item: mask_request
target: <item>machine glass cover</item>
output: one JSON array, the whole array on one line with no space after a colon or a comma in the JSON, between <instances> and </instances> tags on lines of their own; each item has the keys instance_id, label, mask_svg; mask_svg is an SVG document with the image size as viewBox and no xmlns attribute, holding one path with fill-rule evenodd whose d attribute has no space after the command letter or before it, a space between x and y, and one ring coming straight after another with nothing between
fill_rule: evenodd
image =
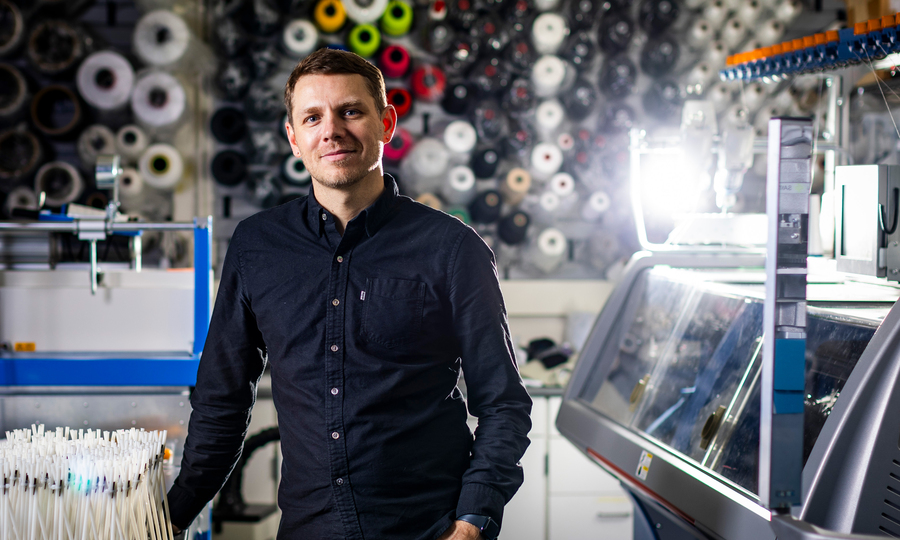
<instances>
[{"instance_id":1,"label":"machine glass cover","mask_svg":"<svg viewBox=\"0 0 900 540\"><path fill-rule=\"evenodd\" d=\"M757 488L760 394L759 379L762 356L763 301L747 288L705 282L684 272L656 268L645 271L637 280L622 315L606 339L593 379L588 381L580 398L600 413L668 447L696 465L715 472L755 495ZM827 310L810 308L808 325L804 457L804 464L847 378L874 333L876 323L835 316Z\"/></svg>"}]
</instances>

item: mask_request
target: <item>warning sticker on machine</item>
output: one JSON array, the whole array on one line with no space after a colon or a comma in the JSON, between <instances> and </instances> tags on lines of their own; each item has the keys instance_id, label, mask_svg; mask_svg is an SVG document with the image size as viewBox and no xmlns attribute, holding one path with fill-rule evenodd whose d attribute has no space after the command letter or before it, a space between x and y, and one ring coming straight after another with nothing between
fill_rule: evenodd
<instances>
[{"instance_id":1,"label":"warning sticker on machine","mask_svg":"<svg viewBox=\"0 0 900 540\"><path fill-rule=\"evenodd\" d=\"M653 457L652 454L646 451L642 451L641 455L636 472L636 476L640 479L645 481L647 478L651 463Z\"/></svg>"}]
</instances>

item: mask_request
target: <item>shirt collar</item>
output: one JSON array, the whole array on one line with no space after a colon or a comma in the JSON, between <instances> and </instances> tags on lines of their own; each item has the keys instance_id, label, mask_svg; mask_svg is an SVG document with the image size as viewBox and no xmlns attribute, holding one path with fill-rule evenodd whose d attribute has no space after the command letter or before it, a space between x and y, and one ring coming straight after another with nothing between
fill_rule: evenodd
<instances>
[{"instance_id":1,"label":"shirt collar","mask_svg":"<svg viewBox=\"0 0 900 540\"><path fill-rule=\"evenodd\" d=\"M364 220L366 232L370 237L374 235L387 218L399 195L399 190L395 179L389 174L384 173L383 177L384 183L384 190L378 198L351 221ZM331 213L324 209L316 199L314 193L313 185L311 184L309 189L307 217L310 223L316 223L314 230L318 231L319 236L324 235L326 224L333 219Z\"/></svg>"}]
</instances>

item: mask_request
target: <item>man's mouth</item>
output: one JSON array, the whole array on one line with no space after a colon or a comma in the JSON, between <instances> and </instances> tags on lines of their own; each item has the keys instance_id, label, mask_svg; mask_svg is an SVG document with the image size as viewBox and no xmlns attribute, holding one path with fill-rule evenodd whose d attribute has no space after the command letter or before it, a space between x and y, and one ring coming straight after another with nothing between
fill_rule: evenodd
<instances>
[{"instance_id":1,"label":"man's mouth","mask_svg":"<svg viewBox=\"0 0 900 540\"><path fill-rule=\"evenodd\" d=\"M353 153L353 149L340 149L324 154L322 158L331 161L336 161L342 159L349 154Z\"/></svg>"}]
</instances>

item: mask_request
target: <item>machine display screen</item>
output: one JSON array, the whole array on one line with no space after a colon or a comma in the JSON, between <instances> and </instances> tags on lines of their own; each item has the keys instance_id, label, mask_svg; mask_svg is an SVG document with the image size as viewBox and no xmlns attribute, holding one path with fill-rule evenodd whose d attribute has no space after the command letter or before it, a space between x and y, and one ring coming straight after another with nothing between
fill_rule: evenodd
<instances>
[{"instance_id":1,"label":"machine display screen","mask_svg":"<svg viewBox=\"0 0 900 540\"><path fill-rule=\"evenodd\" d=\"M606 340L602 355L610 362L600 361L597 366L609 366L587 383L580 398L598 412L680 453L688 460L733 482L755 496L757 492L760 398L759 380L762 358L763 301L761 284L727 284L706 282L689 273L660 268L646 270L635 283L625 312ZM879 320L848 316L845 304L839 314L826 308L810 307L808 320L804 454L806 460L849 375L875 331Z\"/></svg>"}]
</instances>

